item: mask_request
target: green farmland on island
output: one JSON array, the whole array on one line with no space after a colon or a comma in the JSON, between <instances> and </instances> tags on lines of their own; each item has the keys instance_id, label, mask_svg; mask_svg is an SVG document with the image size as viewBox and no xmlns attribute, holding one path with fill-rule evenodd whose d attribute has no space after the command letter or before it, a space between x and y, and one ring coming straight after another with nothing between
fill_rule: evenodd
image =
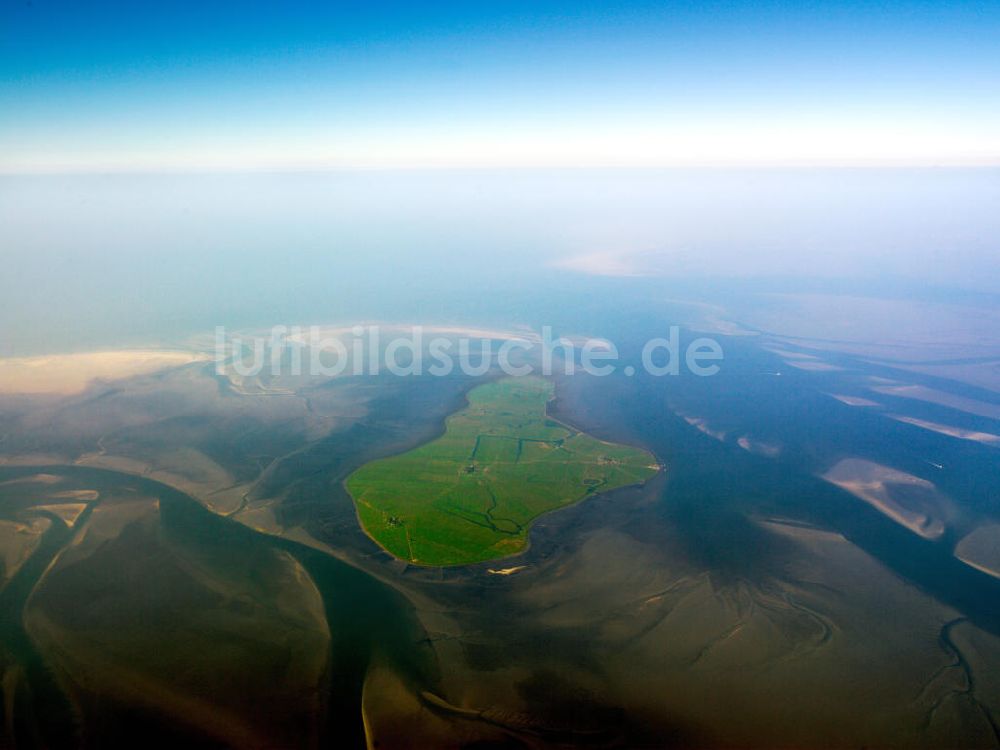
<instances>
[{"instance_id":1,"label":"green farmland on island","mask_svg":"<svg viewBox=\"0 0 1000 750\"><path fill-rule=\"evenodd\" d=\"M541 514L569 506L592 494L646 481L660 470L652 453L634 447L605 442L549 418L545 409L555 390L551 382L535 377L519 377L479 385L468 393L468 406L448 418L443 436L403 454L368 462L345 481L365 530L378 544L399 559L426 566L452 566L486 561L522 552L526 547L530 526Z\"/></svg>"}]
</instances>

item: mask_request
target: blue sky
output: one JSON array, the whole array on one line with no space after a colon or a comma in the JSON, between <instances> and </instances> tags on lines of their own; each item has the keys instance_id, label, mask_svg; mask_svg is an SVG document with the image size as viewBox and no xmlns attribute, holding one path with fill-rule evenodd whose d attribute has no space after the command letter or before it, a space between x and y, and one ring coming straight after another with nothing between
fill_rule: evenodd
<instances>
[{"instance_id":1,"label":"blue sky","mask_svg":"<svg viewBox=\"0 0 1000 750\"><path fill-rule=\"evenodd\" d=\"M106 3L5 0L0 11L0 170L8 172L276 168L456 166L661 166L702 164L1000 164L1000 2L781 3L777 2L627 3L255 3L235 2Z\"/></svg>"}]
</instances>

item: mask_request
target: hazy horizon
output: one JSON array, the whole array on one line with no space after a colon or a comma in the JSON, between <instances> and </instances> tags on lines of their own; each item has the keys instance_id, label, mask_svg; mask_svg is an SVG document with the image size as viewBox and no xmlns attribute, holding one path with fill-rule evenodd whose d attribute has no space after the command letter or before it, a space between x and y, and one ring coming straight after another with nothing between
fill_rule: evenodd
<instances>
[{"instance_id":1,"label":"hazy horizon","mask_svg":"<svg viewBox=\"0 0 1000 750\"><path fill-rule=\"evenodd\" d=\"M5 261L18 270L1 278L3 339L0 357L174 340L223 325L233 327L385 320L421 323L502 321L512 314L536 324L559 305L548 301L630 284L653 304L658 295L718 302L741 293L811 289L838 294L982 303L1000 293L999 260L991 241L1000 229L1000 183L995 170L565 170L299 173L292 174L0 177L0 219L6 227Z\"/></svg>"}]
</instances>

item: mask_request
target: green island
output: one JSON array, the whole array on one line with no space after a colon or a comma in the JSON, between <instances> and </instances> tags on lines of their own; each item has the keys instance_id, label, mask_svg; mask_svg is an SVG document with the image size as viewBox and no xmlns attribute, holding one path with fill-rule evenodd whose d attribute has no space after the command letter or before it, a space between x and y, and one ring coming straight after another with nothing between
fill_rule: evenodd
<instances>
[{"instance_id":1,"label":"green island","mask_svg":"<svg viewBox=\"0 0 1000 750\"><path fill-rule=\"evenodd\" d=\"M569 506L592 494L646 481L660 470L653 455L643 449L601 441L546 416L546 404L553 397L554 384L538 377L516 377L477 386L468 393L468 406L448 418L444 435L405 453L367 463L347 478L345 486L354 500L362 527L380 546L399 559L425 566L452 566L486 561L522 552L526 547L531 523L544 513Z\"/></svg>"}]
</instances>

